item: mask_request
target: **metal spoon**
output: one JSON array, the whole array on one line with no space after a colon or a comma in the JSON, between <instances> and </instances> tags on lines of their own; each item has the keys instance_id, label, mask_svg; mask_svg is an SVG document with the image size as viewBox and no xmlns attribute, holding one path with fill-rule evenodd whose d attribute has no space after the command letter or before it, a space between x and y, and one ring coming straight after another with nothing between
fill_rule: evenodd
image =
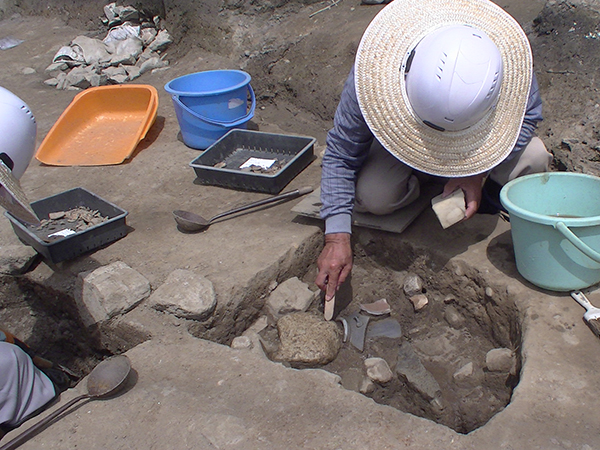
<instances>
[{"instance_id":1,"label":"metal spoon","mask_svg":"<svg viewBox=\"0 0 600 450\"><path fill-rule=\"evenodd\" d=\"M87 387L88 393L77 397L73 399L1 447L0 450L5 450L14 449L29 439L53 420L73 405L84 399L99 399L116 393L119 389L123 387L131 369L130 360L124 355L117 355L103 361L95 367L89 375L87 381Z\"/></svg>"},{"instance_id":2,"label":"metal spoon","mask_svg":"<svg viewBox=\"0 0 600 450\"><path fill-rule=\"evenodd\" d=\"M208 220L197 214L182 210L177 210L173 211L174 218L180 229L186 232L190 232L199 231L208 228L212 222L223 217L244 211L253 208L282 200L295 198L309 193L313 191L312 187L308 186L258 201L224 212L216 215Z\"/></svg>"}]
</instances>

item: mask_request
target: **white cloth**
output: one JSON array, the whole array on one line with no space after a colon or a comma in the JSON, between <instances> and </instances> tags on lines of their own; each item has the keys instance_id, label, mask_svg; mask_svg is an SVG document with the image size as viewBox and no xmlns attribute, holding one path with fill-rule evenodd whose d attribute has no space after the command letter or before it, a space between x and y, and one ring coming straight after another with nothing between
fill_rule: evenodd
<instances>
[{"instance_id":1,"label":"white cloth","mask_svg":"<svg viewBox=\"0 0 600 450\"><path fill-rule=\"evenodd\" d=\"M53 384L49 378L34 365L30 357L16 345L5 342L0 342L0 425L12 427L18 426L31 415L54 398L56 394Z\"/></svg>"}]
</instances>

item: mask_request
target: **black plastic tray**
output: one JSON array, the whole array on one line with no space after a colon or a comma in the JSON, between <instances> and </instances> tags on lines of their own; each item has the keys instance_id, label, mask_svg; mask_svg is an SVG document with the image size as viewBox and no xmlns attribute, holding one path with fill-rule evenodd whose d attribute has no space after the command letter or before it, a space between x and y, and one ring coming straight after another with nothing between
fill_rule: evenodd
<instances>
[{"instance_id":1,"label":"black plastic tray","mask_svg":"<svg viewBox=\"0 0 600 450\"><path fill-rule=\"evenodd\" d=\"M304 136L296 136L237 129L233 129L208 148L198 157L189 164L195 171L198 183L225 187L243 190L277 194L295 177L311 163L314 158L314 148L315 138ZM281 166L275 173L244 172L240 167L251 157L262 159L277 159ZM214 166L221 163L225 163L224 168Z\"/></svg>"},{"instance_id":2,"label":"black plastic tray","mask_svg":"<svg viewBox=\"0 0 600 450\"><path fill-rule=\"evenodd\" d=\"M41 238L42 234L35 225L27 225L6 211L5 216L10 220L14 231L22 242L32 247L40 254L54 263L60 262L71 259L119 239L127 234L126 217L128 212L82 188L76 188L31 203L31 207L40 219L50 218L48 213L68 210L79 207L86 207L92 210L96 210L108 220L66 237L59 238L51 242L47 242Z\"/></svg>"}]
</instances>

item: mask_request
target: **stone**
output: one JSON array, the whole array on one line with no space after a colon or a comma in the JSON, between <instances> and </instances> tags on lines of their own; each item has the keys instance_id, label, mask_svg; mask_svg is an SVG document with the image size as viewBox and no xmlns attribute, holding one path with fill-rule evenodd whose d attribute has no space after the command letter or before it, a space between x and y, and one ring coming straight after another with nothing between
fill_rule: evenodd
<instances>
[{"instance_id":1,"label":"stone","mask_svg":"<svg viewBox=\"0 0 600 450\"><path fill-rule=\"evenodd\" d=\"M449 325L454 328L457 329L461 328L465 322L465 318L451 305L447 305L444 311L444 318Z\"/></svg>"},{"instance_id":2,"label":"stone","mask_svg":"<svg viewBox=\"0 0 600 450\"><path fill-rule=\"evenodd\" d=\"M460 382L468 379L472 377L474 373L474 367L472 362L469 362L456 371L453 375L453 379L458 382Z\"/></svg>"},{"instance_id":3,"label":"stone","mask_svg":"<svg viewBox=\"0 0 600 450\"><path fill-rule=\"evenodd\" d=\"M342 333L337 323L333 321L325 321L323 317L309 312L296 312L281 317L277 323L277 327L280 344L278 349L273 356L274 360L288 362L294 364L310 366L317 366L326 364L334 360L340 350L342 342Z\"/></svg>"},{"instance_id":4,"label":"stone","mask_svg":"<svg viewBox=\"0 0 600 450\"><path fill-rule=\"evenodd\" d=\"M32 247L21 245L9 245L0 247L0 273L10 275L17 275L25 273L32 265L35 261L38 254Z\"/></svg>"},{"instance_id":5,"label":"stone","mask_svg":"<svg viewBox=\"0 0 600 450\"><path fill-rule=\"evenodd\" d=\"M371 380L377 383L383 384L391 381L393 377L393 373L390 368L388 364L384 359L376 357L368 358L364 361L364 363L367 375Z\"/></svg>"},{"instance_id":6,"label":"stone","mask_svg":"<svg viewBox=\"0 0 600 450\"><path fill-rule=\"evenodd\" d=\"M306 311L314 300L317 294L310 290L307 284L303 282L296 277L293 277L279 284L271 293L266 301L265 306L270 316L276 320L285 315L293 312L302 311Z\"/></svg>"},{"instance_id":7,"label":"stone","mask_svg":"<svg viewBox=\"0 0 600 450\"><path fill-rule=\"evenodd\" d=\"M265 315L259 318L248 328L243 332L242 337L249 339L251 343L249 350L253 353L263 358L268 359L263 346L261 340L259 333L263 330L268 326L268 317Z\"/></svg>"},{"instance_id":8,"label":"stone","mask_svg":"<svg viewBox=\"0 0 600 450\"><path fill-rule=\"evenodd\" d=\"M406 296L411 297L418 294L421 294L423 290L423 283L421 278L417 275L413 273L408 273L404 280L403 289Z\"/></svg>"},{"instance_id":9,"label":"stone","mask_svg":"<svg viewBox=\"0 0 600 450\"><path fill-rule=\"evenodd\" d=\"M426 399L430 401L439 396L441 389L438 383L433 376L423 365L411 346L409 342L403 342L399 350L398 361L395 370L397 375L404 378L410 386L421 394Z\"/></svg>"},{"instance_id":10,"label":"stone","mask_svg":"<svg viewBox=\"0 0 600 450\"><path fill-rule=\"evenodd\" d=\"M415 311L418 311L424 308L428 303L428 299L426 295L424 294L418 294L410 297L410 300L413 305Z\"/></svg>"},{"instance_id":11,"label":"stone","mask_svg":"<svg viewBox=\"0 0 600 450\"><path fill-rule=\"evenodd\" d=\"M172 39L170 35L167 30L160 30L153 41L147 46L150 50L159 52L165 49L172 43Z\"/></svg>"},{"instance_id":12,"label":"stone","mask_svg":"<svg viewBox=\"0 0 600 450\"><path fill-rule=\"evenodd\" d=\"M369 394L375 391L375 384L372 380L368 378L364 378L359 388L359 392L363 394Z\"/></svg>"},{"instance_id":13,"label":"stone","mask_svg":"<svg viewBox=\"0 0 600 450\"><path fill-rule=\"evenodd\" d=\"M149 281L139 273L123 262L119 261L100 267L89 273L81 273L77 276L82 284L82 288L75 295L77 306L84 325L88 326L104 322L118 315L124 314L131 310L150 295L151 289Z\"/></svg>"},{"instance_id":14,"label":"stone","mask_svg":"<svg viewBox=\"0 0 600 450\"><path fill-rule=\"evenodd\" d=\"M248 336L236 336L232 341L230 347L234 349L244 349L249 350L253 348L253 343L250 337Z\"/></svg>"},{"instance_id":15,"label":"stone","mask_svg":"<svg viewBox=\"0 0 600 450\"><path fill-rule=\"evenodd\" d=\"M513 373L515 369L516 360L513 351L507 348L497 348L489 351L486 355L486 366L488 370L492 372Z\"/></svg>"},{"instance_id":16,"label":"stone","mask_svg":"<svg viewBox=\"0 0 600 450\"><path fill-rule=\"evenodd\" d=\"M143 62L139 67L140 69L140 73L142 74L157 68L161 68L167 66L168 62L161 59L161 58L157 57L153 57Z\"/></svg>"},{"instance_id":17,"label":"stone","mask_svg":"<svg viewBox=\"0 0 600 450\"><path fill-rule=\"evenodd\" d=\"M212 282L206 278L191 271L182 269L177 269L170 274L162 285L152 294L148 300L148 304L153 308L159 311L163 311L183 319L202 321L207 319L214 311L217 303L216 296Z\"/></svg>"},{"instance_id":18,"label":"stone","mask_svg":"<svg viewBox=\"0 0 600 450\"><path fill-rule=\"evenodd\" d=\"M123 68L126 70L129 80L132 80L137 78L141 75L141 71L139 67L130 65L123 65Z\"/></svg>"},{"instance_id":19,"label":"stone","mask_svg":"<svg viewBox=\"0 0 600 450\"><path fill-rule=\"evenodd\" d=\"M458 189L445 198L442 193L431 200L432 208L436 215L443 229L445 229L465 219L466 208L464 194L462 189Z\"/></svg>"}]
</instances>

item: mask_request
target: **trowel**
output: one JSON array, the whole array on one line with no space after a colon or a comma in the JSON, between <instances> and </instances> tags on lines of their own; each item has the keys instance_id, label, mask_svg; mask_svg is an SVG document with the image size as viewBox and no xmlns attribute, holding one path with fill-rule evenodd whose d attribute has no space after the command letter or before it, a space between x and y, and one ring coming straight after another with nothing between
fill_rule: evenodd
<instances>
[{"instance_id":1,"label":"trowel","mask_svg":"<svg viewBox=\"0 0 600 450\"><path fill-rule=\"evenodd\" d=\"M364 350L364 346L367 327L370 317L358 313L356 314L352 314L348 316L342 316L335 319L341 322L344 328L344 342L349 340L351 344L361 352Z\"/></svg>"}]
</instances>

